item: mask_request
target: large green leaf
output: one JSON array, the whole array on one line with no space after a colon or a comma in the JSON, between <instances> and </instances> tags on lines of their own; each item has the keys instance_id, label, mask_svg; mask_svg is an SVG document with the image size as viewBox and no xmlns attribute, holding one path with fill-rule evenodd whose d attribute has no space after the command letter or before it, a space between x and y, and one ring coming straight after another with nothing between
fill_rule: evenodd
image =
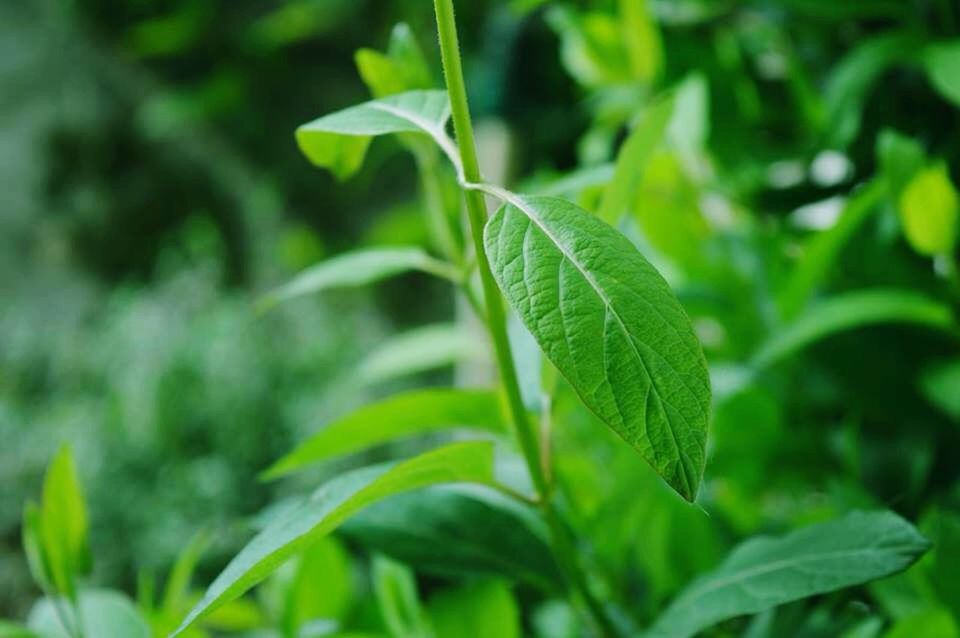
<instances>
[{"instance_id":1,"label":"large green leaf","mask_svg":"<svg viewBox=\"0 0 960 638\"><path fill-rule=\"evenodd\" d=\"M450 323L439 323L419 327L393 336L383 341L366 357L360 362L356 371L357 379L365 383L378 383L404 376L449 366L462 361L482 357L484 353L482 342L464 326Z\"/></svg>"},{"instance_id":2,"label":"large green leaf","mask_svg":"<svg viewBox=\"0 0 960 638\"><path fill-rule=\"evenodd\" d=\"M520 611L512 591L503 582L489 580L470 583L457 588L444 590L433 596L429 602L428 609L436 638L517 638L521 637Z\"/></svg>"},{"instance_id":3,"label":"large green leaf","mask_svg":"<svg viewBox=\"0 0 960 638\"><path fill-rule=\"evenodd\" d=\"M666 282L623 235L587 212L564 200L545 197L522 197L503 193L508 202L489 219L484 239L494 273L503 292L553 364L565 376L584 403L612 429L639 452L675 490L688 500L694 500L703 474L711 390L705 360L690 320Z\"/></svg>"},{"instance_id":4,"label":"large green leaf","mask_svg":"<svg viewBox=\"0 0 960 638\"><path fill-rule=\"evenodd\" d=\"M451 279L459 279L459 275L454 267L429 255L422 248L397 246L372 248L353 251L336 256L306 269L289 282L266 295L259 304L262 310L286 300L329 289L364 286L400 274L416 270Z\"/></svg>"},{"instance_id":5,"label":"large green leaf","mask_svg":"<svg viewBox=\"0 0 960 638\"><path fill-rule=\"evenodd\" d=\"M351 515L366 506L391 495L439 483L460 482L488 482L492 480L493 464L493 446L486 442L469 442L450 445L400 463L365 468L342 474L322 486L308 498L276 519L247 544L210 586L202 599L186 617L176 635L225 603L238 597L255 585L290 557L309 546L316 539L332 531Z\"/></svg>"},{"instance_id":6,"label":"large green leaf","mask_svg":"<svg viewBox=\"0 0 960 638\"><path fill-rule=\"evenodd\" d=\"M391 133L424 133L434 138L449 154L450 150L444 130L444 126L450 113L446 91L432 90L419 90L402 93L348 108L320 118L299 127L296 132L296 139L301 150L314 165L329 169L338 179L344 179L355 173L361 166L372 137Z\"/></svg>"},{"instance_id":7,"label":"large green leaf","mask_svg":"<svg viewBox=\"0 0 960 638\"><path fill-rule=\"evenodd\" d=\"M501 431L505 429L503 413L496 392L481 390L435 388L416 390L400 394L361 408L330 423L263 472L263 479L273 479L291 473L311 464L401 438L456 426L492 431Z\"/></svg>"},{"instance_id":8,"label":"large green leaf","mask_svg":"<svg viewBox=\"0 0 960 638\"><path fill-rule=\"evenodd\" d=\"M372 506L345 523L340 533L348 539L402 561L420 570L447 576L469 574L495 575L525 582L547 590L555 589L560 581L558 569L548 544L548 534L541 520L532 510L497 492L481 486L456 485L431 487L421 492L397 495Z\"/></svg>"},{"instance_id":9,"label":"large green leaf","mask_svg":"<svg viewBox=\"0 0 960 638\"><path fill-rule=\"evenodd\" d=\"M791 323L780 329L758 349L753 362L756 367L765 367L777 362L830 335L868 325L895 323L906 323L946 330L952 329L952 314L949 307L925 296L912 292L893 289L874 289L843 293L817 303Z\"/></svg>"},{"instance_id":10,"label":"large green leaf","mask_svg":"<svg viewBox=\"0 0 960 638\"><path fill-rule=\"evenodd\" d=\"M63 446L48 466L43 489L43 498L40 510L40 532L50 577L55 590L70 597L75 595L75 577L89 570L90 558L88 543L88 525L86 508L80 487L75 464L69 447Z\"/></svg>"},{"instance_id":11,"label":"large green leaf","mask_svg":"<svg viewBox=\"0 0 960 638\"><path fill-rule=\"evenodd\" d=\"M646 634L646 638L686 638L720 621L742 615L757 613L784 603L885 577L905 569L929 548L929 542L906 521L890 512L855 512L837 520L807 527L779 538L760 537L749 540L736 548L718 568L697 580L680 595Z\"/></svg>"},{"instance_id":12,"label":"large green leaf","mask_svg":"<svg viewBox=\"0 0 960 638\"><path fill-rule=\"evenodd\" d=\"M931 45L923 52L923 60L925 68L932 84L941 94L955 105L960 108L960 38L950 41Z\"/></svg>"},{"instance_id":13,"label":"large green leaf","mask_svg":"<svg viewBox=\"0 0 960 638\"><path fill-rule=\"evenodd\" d=\"M82 623L82 634L87 638L101 637L151 638L150 628L131 601L121 593L108 590L87 590L79 593L80 618ZM27 626L45 638L72 638L75 634L64 627L52 601L48 598L44 598L35 605L29 615ZM76 618L70 605L61 600L59 603L63 614L72 628L76 626Z\"/></svg>"}]
</instances>

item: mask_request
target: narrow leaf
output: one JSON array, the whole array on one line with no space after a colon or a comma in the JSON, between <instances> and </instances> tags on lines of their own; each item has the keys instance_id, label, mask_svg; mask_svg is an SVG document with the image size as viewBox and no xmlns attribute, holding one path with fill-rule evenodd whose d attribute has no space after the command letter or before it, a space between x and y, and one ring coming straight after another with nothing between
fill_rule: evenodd
<instances>
[{"instance_id":1,"label":"narrow leaf","mask_svg":"<svg viewBox=\"0 0 960 638\"><path fill-rule=\"evenodd\" d=\"M756 353L752 364L759 368L769 366L797 352L819 340L839 332L874 324L907 323L945 330L951 330L952 314L949 307L927 297L913 292L891 289L876 289L844 293L817 303L793 322L778 330Z\"/></svg>"},{"instance_id":2,"label":"narrow leaf","mask_svg":"<svg viewBox=\"0 0 960 638\"><path fill-rule=\"evenodd\" d=\"M452 365L458 362L483 356L482 342L478 341L477 336L462 326L455 324L433 324L414 329L391 337L383 342L359 364L356 373L358 380L365 383L379 383L408 375L427 371Z\"/></svg>"},{"instance_id":3,"label":"narrow leaf","mask_svg":"<svg viewBox=\"0 0 960 638\"><path fill-rule=\"evenodd\" d=\"M400 394L361 408L330 423L270 467L262 475L263 479L270 480L289 474L315 463L398 439L457 426L497 432L505 430L503 414L498 397L494 391L437 388L416 390Z\"/></svg>"},{"instance_id":4,"label":"narrow leaf","mask_svg":"<svg viewBox=\"0 0 960 638\"><path fill-rule=\"evenodd\" d=\"M385 625L393 638L429 638L431 633L427 625L426 616L420 602L415 576L410 568L383 556L375 556L372 565L372 573L373 587L379 609Z\"/></svg>"},{"instance_id":5,"label":"narrow leaf","mask_svg":"<svg viewBox=\"0 0 960 638\"><path fill-rule=\"evenodd\" d=\"M353 251L336 256L306 269L289 282L265 296L259 304L260 310L266 310L281 302L328 289L364 286L397 275L412 271L420 271L452 279L459 279L459 275L453 266L434 258L418 247L380 247Z\"/></svg>"},{"instance_id":6,"label":"narrow leaf","mask_svg":"<svg viewBox=\"0 0 960 638\"><path fill-rule=\"evenodd\" d=\"M449 116L449 102L445 91L433 90L411 91L364 103L320 118L299 127L296 132L296 139L301 150L313 164L328 169L339 179L344 179L355 173L361 166L372 137L391 133L425 133L433 138L449 152L444 126Z\"/></svg>"},{"instance_id":7,"label":"narrow leaf","mask_svg":"<svg viewBox=\"0 0 960 638\"><path fill-rule=\"evenodd\" d=\"M203 598L193 609L174 635L181 633L196 621L229 601L236 599L263 579L286 560L318 538L332 531L351 515L372 503L391 495L439 483L460 482L488 482L492 480L493 464L493 446L486 442L470 442L450 445L424 454L404 462L360 469L340 475L322 486L298 506L284 513L261 532L232 560L208 589Z\"/></svg>"},{"instance_id":8,"label":"narrow leaf","mask_svg":"<svg viewBox=\"0 0 960 638\"><path fill-rule=\"evenodd\" d=\"M785 603L882 578L901 571L918 559L929 547L929 543L907 522L891 512L854 512L840 519L804 528L779 538L761 537L753 538L738 546L718 568L697 580L680 595L646 634L646 638L686 638L718 622L741 615L757 613Z\"/></svg>"},{"instance_id":9,"label":"narrow leaf","mask_svg":"<svg viewBox=\"0 0 960 638\"><path fill-rule=\"evenodd\" d=\"M88 571L90 560L88 541L88 525L86 508L80 488L77 472L69 447L63 445L51 462L45 477L40 515L44 551L51 579L55 589L71 598L75 597L75 577Z\"/></svg>"},{"instance_id":10,"label":"narrow leaf","mask_svg":"<svg viewBox=\"0 0 960 638\"><path fill-rule=\"evenodd\" d=\"M542 197L521 197L507 194L508 202L487 223L484 240L494 273L501 289L551 361L568 380L586 406L635 449L684 498L694 500L704 469L710 390L706 361L689 319L667 283L624 236L595 217L565 200Z\"/></svg>"}]
</instances>

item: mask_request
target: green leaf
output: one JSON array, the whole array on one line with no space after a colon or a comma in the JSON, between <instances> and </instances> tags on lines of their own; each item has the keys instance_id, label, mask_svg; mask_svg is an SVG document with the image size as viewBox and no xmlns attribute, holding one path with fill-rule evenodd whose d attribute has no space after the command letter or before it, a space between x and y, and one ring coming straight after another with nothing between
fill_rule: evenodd
<instances>
[{"instance_id":1,"label":"green leaf","mask_svg":"<svg viewBox=\"0 0 960 638\"><path fill-rule=\"evenodd\" d=\"M497 492L480 486L436 486L413 494L397 495L370 507L345 524L339 533L365 547L388 555L421 571L448 576L476 575L499 576L528 583L546 590L555 589L562 580L548 543L548 534L541 519L532 510Z\"/></svg>"},{"instance_id":2,"label":"green leaf","mask_svg":"<svg viewBox=\"0 0 960 638\"><path fill-rule=\"evenodd\" d=\"M923 60L924 66L931 82L941 95L960 107L960 39L949 41L928 46L923 54Z\"/></svg>"},{"instance_id":3,"label":"green leaf","mask_svg":"<svg viewBox=\"0 0 960 638\"><path fill-rule=\"evenodd\" d=\"M767 367L799 351L817 341L836 333L874 324L907 323L950 331L952 323L952 314L949 307L920 294L894 289L873 289L843 293L817 303L791 323L780 329L759 348L752 362L758 368Z\"/></svg>"},{"instance_id":4,"label":"green leaf","mask_svg":"<svg viewBox=\"0 0 960 638\"><path fill-rule=\"evenodd\" d=\"M296 132L296 139L301 150L313 164L328 169L339 179L344 179L354 174L361 166L372 137L391 133L423 133L431 135L449 154L450 150L444 128L450 112L446 91L426 90L422 91L411 91L364 103L320 118L299 127Z\"/></svg>"},{"instance_id":5,"label":"green leaf","mask_svg":"<svg viewBox=\"0 0 960 638\"><path fill-rule=\"evenodd\" d=\"M372 573L373 587L379 609L385 625L393 638L429 638L431 635L421 603L414 574L408 567L378 554L372 561Z\"/></svg>"},{"instance_id":6,"label":"green leaf","mask_svg":"<svg viewBox=\"0 0 960 638\"><path fill-rule=\"evenodd\" d=\"M22 544L30 572L35 582L41 590L48 591L53 588L52 577L48 559L45 551L42 530L41 510L35 503L27 501L24 508L22 527Z\"/></svg>"},{"instance_id":7,"label":"green leaf","mask_svg":"<svg viewBox=\"0 0 960 638\"><path fill-rule=\"evenodd\" d=\"M914 139L887 128L879 134L875 151L880 169L887 186L889 195L894 201L898 200L903 190L926 163L926 156L923 146Z\"/></svg>"},{"instance_id":8,"label":"green leaf","mask_svg":"<svg viewBox=\"0 0 960 638\"><path fill-rule=\"evenodd\" d=\"M504 582L489 580L466 584L458 588L445 590L433 596L429 602L428 608L436 638L517 638L521 637L520 615L519 608L512 592Z\"/></svg>"},{"instance_id":9,"label":"green leaf","mask_svg":"<svg viewBox=\"0 0 960 638\"><path fill-rule=\"evenodd\" d=\"M358 365L356 373L358 381L370 384L383 382L404 376L449 366L461 361L479 358L484 355L482 343L475 334L459 324L433 324L413 329L386 339Z\"/></svg>"},{"instance_id":10,"label":"green leaf","mask_svg":"<svg viewBox=\"0 0 960 638\"><path fill-rule=\"evenodd\" d=\"M955 359L950 361L936 365L924 371L920 379L922 392L926 398L956 420L960 422L960 359Z\"/></svg>"},{"instance_id":11,"label":"green leaf","mask_svg":"<svg viewBox=\"0 0 960 638\"><path fill-rule=\"evenodd\" d=\"M124 595L118 592L106 590L86 590L79 593L80 617L82 621L82 634L87 638L113 637L134 638L151 638L150 627L141 616L132 602ZM73 638L73 634L69 633L63 626L52 601L48 598L44 598L33 607L28 618L28 626L45 638ZM71 626L75 625L76 618L70 605L61 599L58 603Z\"/></svg>"},{"instance_id":12,"label":"green leaf","mask_svg":"<svg viewBox=\"0 0 960 638\"><path fill-rule=\"evenodd\" d=\"M260 310L266 310L281 302L302 296L330 289L364 286L390 277L412 271L420 271L458 281L460 277L456 269L451 265L432 257L421 248L397 246L362 249L341 254L306 269L289 282L266 295L259 304Z\"/></svg>"},{"instance_id":13,"label":"green leaf","mask_svg":"<svg viewBox=\"0 0 960 638\"><path fill-rule=\"evenodd\" d=\"M458 426L488 431L500 432L506 429L502 409L496 393L492 391L459 389L425 389L403 393L364 407L330 423L263 472L262 478L268 480L289 474L317 462L358 451L397 439Z\"/></svg>"},{"instance_id":14,"label":"green leaf","mask_svg":"<svg viewBox=\"0 0 960 638\"><path fill-rule=\"evenodd\" d=\"M933 608L898 620L888 632L884 634L884 638L960 638L960 631L949 611L941 608Z\"/></svg>"},{"instance_id":15,"label":"green leaf","mask_svg":"<svg viewBox=\"0 0 960 638\"><path fill-rule=\"evenodd\" d=\"M793 318L804 309L818 287L823 283L843 248L863 225L873 212L877 210L881 198L884 193L884 184L877 179L855 193L846 203L837 222L833 227L809 240L802 256L797 263L780 296L781 314L787 319Z\"/></svg>"},{"instance_id":16,"label":"green leaf","mask_svg":"<svg viewBox=\"0 0 960 638\"><path fill-rule=\"evenodd\" d=\"M614 224L632 207L646 167L653 153L661 143L673 113L674 102L672 98L664 98L653 103L644 110L641 120L636 124L618 152L613 178L607 188L597 213L598 217L610 224Z\"/></svg>"},{"instance_id":17,"label":"green leaf","mask_svg":"<svg viewBox=\"0 0 960 638\"><path fill-rule=\"evenodd\" d=\"M917 173L904 189L900 196L899 205L900 217L906 237L911 245L918 253L930 256L949 253L955 245L957 233L958 203L958 195L951 181L945 164L941 163L924 169Z\"/></svg>"},{"instance_id":18,"label":"green leaf","mask_svg":"<svg viewBox=\"0 0 960 638\"><path fill-rule=\"evenodd\" d=\"M391 495L439 483L458 482L488 482L492 480L493 462L492 444L485 442L469 442L450 445L400 463L365 468L340 475L322 486L309 498L274 521L261 532L231 561L182 623L177 634L230 600L236 599L263 579L286 560L338 526L347 518L368 505Z\"/></svg>"},{"instance_id":19,"label":"green leaf","mask_svg":"<svg viewBox=\"0 0 960 638\"><path fill-rule=\"evenodd\" d=\"M75 578L89 570L90 562L87 513L70 447L62 446L50 464L45 477L40 515L42 541L52 584L55 590L71 598L75 596Z\"/></svg>"},{"instance_id":20,"label":"green leaf","mask_svg":"<svg viewBox=\"0 0 960 638\"><path fill-rule=\"evenodd\" d=\"M761 537L753 538L738 546L718 568L697 580L676 599L646 634L647 638L685 638L721 621L741 615L757 613L785 603L859 584L899 572L917 560L929 547L929 543L907 522L890 512L855 512L836 520L803 528L780 538Z\"/></svg>"},{"instance_id":21,"label":"green leaf","mask_svg":"<svg viewBox=\"0 0 960 638\"><path fill-rule=\"evenodd\" d=\"M362 78L375 98L380 98L412 90L429 89L434 84L425 58L408 25L400 22L394 28L391 34L388 50L386 54L370 49L359 49L355 55L355 61Z\"/></svg>"},{"instance_id":22,"label":"green leaf","mask_svg":"<svg viewBox=\"0 0 960 638\"><path fill-rule=\"evenodd\" d=\"M177 614L182 613L190 592L190 584L196 566L209 544L210 539L208 534L201 532L196 534L179 553L168 576L161 607L162 611L166 614Z\"/></svg>"},{"instance_id":23,"label":"green leaf","mask_svg":"<svg viewBox=\"0 0 960 638\"><path fill-rule=\"evenodd\" d=\"M485 244L498 285L548 357L576 391L583 403L629 444L684 498L693 501L702 478L711 392L705 359L689 318L664 279L622 234L573 204L560 199L506 195L508 202L491 217L484 232Z\"/></svg>"},{"instance_id":24,"label":"green leaf","mask_svg":"<svg viewBox=\"0 0 960 638\"><path fill-rule=\"evenodd\" d=\"M24 626L14 623L0 620L0 638L41 638L40 636Z\"/></svg>"}]
</instances>

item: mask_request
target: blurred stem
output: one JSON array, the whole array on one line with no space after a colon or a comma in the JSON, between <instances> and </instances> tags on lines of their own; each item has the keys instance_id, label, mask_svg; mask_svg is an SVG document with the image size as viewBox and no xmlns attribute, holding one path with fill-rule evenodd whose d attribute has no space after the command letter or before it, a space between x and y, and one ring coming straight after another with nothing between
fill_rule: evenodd
<instances>
[{"instance_id":1,"label":"blurred stem","mask_svg":"<svg viewBox=\"0 0 960 638\"><path fill-rule=\"evenodd\" d=\"M491 336L501 380L508 402L515 435L519 443L534 486L542 513L551 531L554 550L574 593L580 597L604 636L617 636L618 632L601 604L593 594L578 561L576 545L553 502L551 486L544 465L536 424L529 419L523 402L506 327L506 316L502 297L492 274L483 243L483 232L487 217L484 194L477 189L463 189L477 265L481 281L486 310L485 320ZM451 105L451 111L464 183L479 184L481 179L461 62L452 0L434 0L445 82Z\"/></svg>"},{"instance_id":2,"label":"blurred stem","mask_svg":"<svg viewBox=\"0 0 960 638\"><path fill-rule=\"evenodd\" d=\"M458 245L444 201L443 192L443 174L441 173L436 151L432 146L428 149L418 149L414 152L421 181L422 193L433 240L442 254L449 260L461 267L464 260L462 251Z\"/></svg>"}]
</instances>

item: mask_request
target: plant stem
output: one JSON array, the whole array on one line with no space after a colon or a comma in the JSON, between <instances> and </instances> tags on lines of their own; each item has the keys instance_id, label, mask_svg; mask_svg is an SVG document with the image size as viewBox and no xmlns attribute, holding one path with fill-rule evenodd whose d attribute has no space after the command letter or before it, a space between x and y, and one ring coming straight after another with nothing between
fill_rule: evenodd
<instances>
[{"instance_id":1,"label":"plant stem","mask_svg":"<svg viewBox=\"0 0 960 638\"><path fill-rule=\"evenodd\" d=\"M552 535L554 550L574 592L578 593L602 633L607 636L617 636L618 632L600 602L594 597L577 558L576 546L553 503L551 486L541 452L541 444L535 424L529 419L523 402L506 327L506 317L502 297L492 274L483 242L483 232L487 217L484 195L480 190L465 185L482 183L461 63L452 0L434 0L445 80L451 105L451 112L458 149L467 210L486 309L485 319L493 344L502 385L507 397L514 429L538 497L538 502Z\"/></svg>"}]
</instances>

